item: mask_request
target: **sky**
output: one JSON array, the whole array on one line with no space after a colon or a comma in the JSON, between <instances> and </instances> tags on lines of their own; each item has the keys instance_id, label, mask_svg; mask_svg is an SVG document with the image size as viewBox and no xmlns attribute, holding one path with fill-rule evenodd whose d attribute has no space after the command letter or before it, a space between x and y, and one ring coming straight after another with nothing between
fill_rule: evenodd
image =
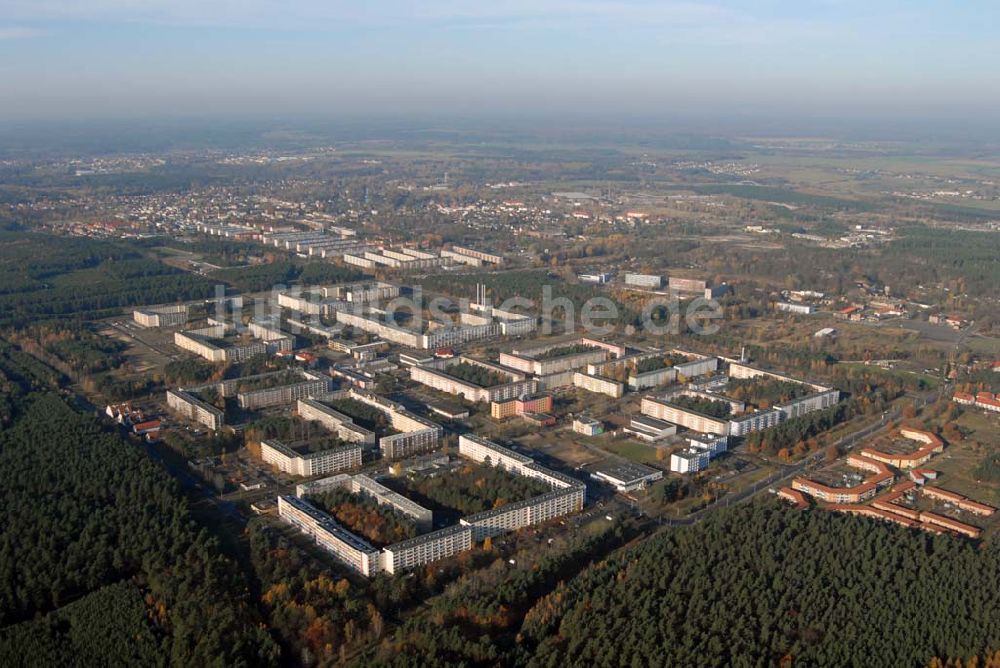
<instances>
[{"instance_id":1,"label":"sky","mask_svg":"<svg viewBox=\"0 0 1000 668\"><path fill-rule=\"evenodd\" d=\"M721 0L712 1L635 0L0 0L0 119L38 119L291 114L326 116L432 114L615 114L653 117L680 114L909 118L986 118L1000 116L1000 2L985 0Z\"/></svg>"}]
</instances>

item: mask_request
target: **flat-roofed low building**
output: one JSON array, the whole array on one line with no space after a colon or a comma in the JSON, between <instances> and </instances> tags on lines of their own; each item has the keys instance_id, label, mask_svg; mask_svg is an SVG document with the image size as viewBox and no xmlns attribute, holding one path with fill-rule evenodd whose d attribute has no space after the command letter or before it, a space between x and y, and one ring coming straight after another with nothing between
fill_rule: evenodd
<instances>
[{"instance_id":1,"label":"flat-roofed low building","mask_svg":"<svg viewBox=\"0 0 1000 668\"><path fill-rule=\"evenodd\" d=\"M644 415L636 415L631 417L628 425L623 427L623 431L647 442L655 442L674 435L677 433L677 425L661 420Z\"/></svg>"},{"instance_id":2,"label":"flat-roofed low building","mask_svg":"<svg viewBox=\"0 0 1000 668\"><path fill-rule=\"evenodd\" d=\"M648 485L663 478L663 471L639 464L633 463L621 463L602 466L597 469L590 475L595 479L612 485L618 492L625 493L643 489Z\"/></svg>"}]
</instances>

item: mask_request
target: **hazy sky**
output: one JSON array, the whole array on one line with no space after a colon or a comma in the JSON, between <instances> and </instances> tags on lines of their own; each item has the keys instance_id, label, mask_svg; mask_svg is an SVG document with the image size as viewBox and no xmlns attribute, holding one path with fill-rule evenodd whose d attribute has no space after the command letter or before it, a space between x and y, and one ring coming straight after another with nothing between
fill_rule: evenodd
<instances>
[{"instance_id":1,"label":"hazy sky","mask_svg":"<svg viewBox=\"0 0 1000 668\"><path fill-rule=\"evenodd\" d=\"M627 113L631 114L722 113L975 117L1000 114L1000 2L993 0L719 0L714 2L623 0L0 0L0 117L74 117L238 113L332 114L434 112Z\"/></svg>"}]
</instances>

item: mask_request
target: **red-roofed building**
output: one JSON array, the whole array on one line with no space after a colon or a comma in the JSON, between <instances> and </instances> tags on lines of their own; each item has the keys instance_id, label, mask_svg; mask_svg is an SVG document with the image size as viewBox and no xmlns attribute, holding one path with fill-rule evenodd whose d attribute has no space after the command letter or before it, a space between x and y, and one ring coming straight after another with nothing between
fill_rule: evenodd
<instances>
[{"instance_id":1,"label":"red-roofed building","mask_svg":"<svg viewBox=\"0 0 1000 668\"><path fill-rule=\"evenodd\" d=\"M960 392L954 392L952 399L955 402L964 405L971 405L992 412L1000 412L1000 399L992 393L983 391L978 393L974 396L968 393Z\"/></svg>"},{"instance_id":2,"label":"red-roofed building","mask_svg":"<svg viewBox=\"0 0 1000 668\"><path fill-rule=\"evenodd\" d=\"M161 428L161 420L149 420L149 421L138 423L133 425L133 433L140 435L144 435L158 432Z\"/></svg>"},{"instance_id":3,"label":"red-roofed building","mask_svg":"<svg viewBox=\"0 0 1000 668\"><path fill-rule=\"evenodd\" d=\"M942 452L944 448L943 442L933 433L914 429L902 428L899 433L904 437L925 444L912 453L906 454L897 454L884 452L873 448L864 448L860 453L866 457L902 469L912 469L925 463L935 454Z\"/></svg>"}]
</instances>

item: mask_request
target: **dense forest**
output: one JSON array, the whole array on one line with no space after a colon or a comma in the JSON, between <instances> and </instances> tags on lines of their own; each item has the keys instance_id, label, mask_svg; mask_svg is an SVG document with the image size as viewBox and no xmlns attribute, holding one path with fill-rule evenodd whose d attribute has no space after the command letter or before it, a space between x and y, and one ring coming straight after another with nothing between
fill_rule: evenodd
<instances>
[{"instance_id":1,"label":"dense forest","mask_svg":"<svg viewBox=\"0 0 1000 668\"><path fill-rule=\"evenodd\" d=\"M248 600L248 587L231 561L222 555L217 544L193 519L173 480L137 448L73 409L62 397L43 388L51 382L37 361L6 346L0 359L7 427L0 432L0 503L6 516L0 531L0 657L51 657L57 665L60 657L70 655L78 665L98 652L106 663L131 664L158 652L162 661L177 665L266 665L276 661L279 649L259 626L256 612ZM127 635L134 643L121 643Z\"/></svg>"},{"instance_id":2,"label":"dense forest","mask_svg":"<svg viewBox=\"0 0 1000 668\"><path fill-rule=\"evenodd\" d=\"M696 665L771 666L786 660L789 665L927 666L933 657L971 657L1000 647L1000 550L994 541L978 546L966 541L882 525L868 519L839 516L817 511L791 512L771 502L721 512L697 526L672 529L583 573L536 603L520 631L526 666L592 665L603 666L638 665Z\"/></svg>"},{"instance_id":3,"label":"dense forest","mask_svg":"<svg viewBox=\"0 0 1000 668\"><path fill-rule=\"evenodd\" d=\"M214 282L145 258L137 251L123 244L23 232L0 232L0 325L23 326L43 319L71 316L88 319L112 315L124 307L210 297L214 294Z\"/></svg>"},{"instance_id":4,"label":"dense forest","mask_svg":"<svg viewBox=\"0 0 1000 668\"><path fill-rule=\"evenodd\" d=\"M354 281L364 278L365 274L353 268L318 261L302 264L283 260L279 260L271 263L221 269L212 274L213 279L224 282L240 290L247 292L255 292L269 290L278 285L286 285L296 281L308 285Z\"/></svg>"}]
</instances>

